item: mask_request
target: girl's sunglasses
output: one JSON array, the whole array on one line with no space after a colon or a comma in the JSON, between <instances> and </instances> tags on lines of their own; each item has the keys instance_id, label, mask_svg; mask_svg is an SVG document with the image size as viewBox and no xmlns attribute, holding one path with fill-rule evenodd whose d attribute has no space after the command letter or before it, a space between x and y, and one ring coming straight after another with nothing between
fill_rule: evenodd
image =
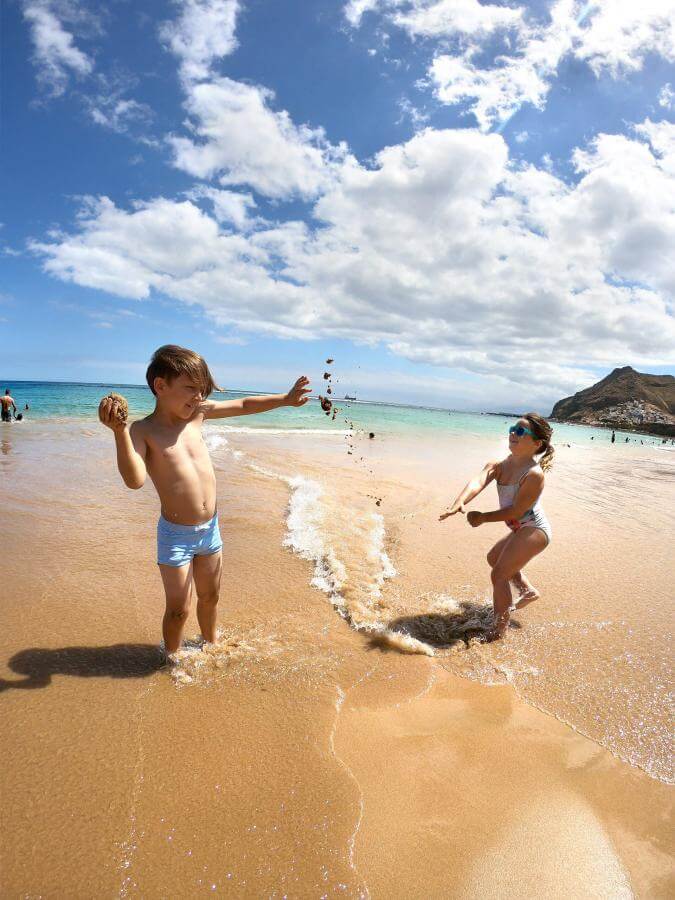
<instances>
[{"instance_id":1,"label":"girl's sunglasses","mask_svg":"<svg viewBox=\"0 0 675 900\"><path fill-rule=\"evenodd\" d=\"M515 434L516 436L521 437L526 434L530 435L531 437L536 438L534 432L529 429L519 425L520 426L511 426L509 429L509 434Z\"/></svg>"}]
</instances>

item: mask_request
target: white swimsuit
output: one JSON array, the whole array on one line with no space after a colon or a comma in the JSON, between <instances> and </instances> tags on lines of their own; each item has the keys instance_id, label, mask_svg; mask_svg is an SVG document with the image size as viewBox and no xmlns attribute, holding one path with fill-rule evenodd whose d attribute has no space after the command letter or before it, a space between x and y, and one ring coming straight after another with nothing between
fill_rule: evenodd
<instances>
[{"instance_id":1,"label":"white swimsuit","mask_svg":"<svg viewBox=\"0 0 675 900\"><path fill-rule=\"evenodd\" d=\"M520 519L506 520L506 524L512 531L516 531L525 526L539 528L545 535L549 544L551 540L552 533L550 524L545 514L539 497L535 503ZM530 470L527 471L518 482L511 484L501 484L497 481L497 489L499 498L500 508L512 506L522 482Z\"/></svg>"}]
</instances>

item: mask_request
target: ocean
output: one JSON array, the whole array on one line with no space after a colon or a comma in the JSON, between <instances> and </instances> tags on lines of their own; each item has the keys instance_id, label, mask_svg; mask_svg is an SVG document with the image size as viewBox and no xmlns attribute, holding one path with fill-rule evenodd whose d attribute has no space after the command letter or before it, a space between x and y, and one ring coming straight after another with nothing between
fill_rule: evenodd
<instances>
[{"instance_id":1,"label":"ocean","mask_svg":"<svg viewBox=\"0 0 675 900\"><path fill-rule=\"evenodd\" d=\"M340 412L334 420L321 411L318 400L314 399L300 409L283 408L260 415L218 425L226 430L293 431L338 434L351 424L362 431L410 437L417 435L465 435L493 439L502 435L506 426L512 424L512 418L493 413L465 412L443 409L357 400L351 401L336 397L334 401ZM148 415L154 407L152 395L146 385L13 381L8 383L18 407L28 421L32 420L74 418L80 420L96 420L99 400L111 390L122 394L128 399L131 419ZM554 423L554 443L586 445L610 442L611 430L558 423ZM663 444L660 438L648 435L616 431L617 444L644 442L655 446ZM233 390L212 395L214 399L232 399L261 392ZM526 412L513 410L514 415Z\"/></svg>"}]
</instances>

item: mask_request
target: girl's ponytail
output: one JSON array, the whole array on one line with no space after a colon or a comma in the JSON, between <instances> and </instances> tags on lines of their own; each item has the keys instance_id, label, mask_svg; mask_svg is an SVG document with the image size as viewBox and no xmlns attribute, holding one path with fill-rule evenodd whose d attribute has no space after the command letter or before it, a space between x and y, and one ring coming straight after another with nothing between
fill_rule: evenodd
<instances>
[{"instance_id":1,"label":"girl's ponytail","mask_svg":"<svg viewBox=\"0 0 675 900\"><path fill-rule=\"evenodd\" d=\"M541 469L545 472L551 468L553 463L553 459L555 451L552 445L549 443L546 447L543 455L539 463Z\"/></svg>"},{"instance_id":2,"label":"girl's ponytail","mask_svg":"<svg viewBox=\"0 0 675 900\"><path fill-rule=\"evenodd\" d=\"M544 446L539 452L543 452L543 457L538 461L543 471L548 471L552 466L555 451L551 441L553 430L548 422L543 417L536 413L527 413L522 418L526 419L530 424L537 440L541 441Z\"/></svg>"}]
</instances>

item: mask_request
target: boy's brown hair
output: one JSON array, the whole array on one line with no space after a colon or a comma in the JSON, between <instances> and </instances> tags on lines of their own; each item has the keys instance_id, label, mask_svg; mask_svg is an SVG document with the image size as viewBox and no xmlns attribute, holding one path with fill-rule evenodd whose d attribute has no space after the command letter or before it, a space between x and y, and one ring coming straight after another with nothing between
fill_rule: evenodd
<instances>
[{"instance_id":1,"label":"boy's brown hair","mask_svg":"<svg viewBox=\"0 0 675 900\"><path fill-rule=\"evenodd\" d=\"M202 395L205 399L214 390L222 390L216 384L206 362L200 355L193 351L176 345L165 345L155 350L146 373L146 380L151 390L155 395L154 384L155 378L159 377L163 378L169 382L181 375L188 375L201 389Z\"/></svg>"}]
</instances>

